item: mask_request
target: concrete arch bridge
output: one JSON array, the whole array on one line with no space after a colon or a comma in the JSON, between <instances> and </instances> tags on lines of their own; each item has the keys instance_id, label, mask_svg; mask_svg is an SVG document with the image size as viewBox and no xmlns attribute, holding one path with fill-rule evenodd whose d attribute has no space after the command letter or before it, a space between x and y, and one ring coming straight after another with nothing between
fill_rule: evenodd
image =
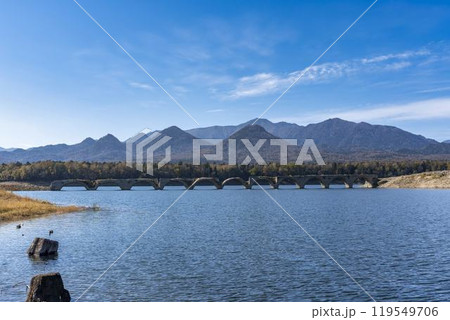
<instances>
[{"instance_id":1,"label":"concrete arch bridge","mask_svg":"<svg viewBox=\"0 0 450 320\"><path fill-rule=\"evenodd\" d=\"M243 179L239 177L231 177L221 181L221 180L211 177L189 178L161 178L117 179L106 179L94 180L74 179L53 181L50 186L50 190L55 191L59 191L66 187L83 187L87 190L96 190L100 187L118 187L122 190L130 190L136 186L147 186L152 187L156 190L163 190L166 186L180 185L188 189L193 189L197 186L206 185L211 185L218 189L222 189L227 185L241 185L246 189L252 189L253 186L264 185L269 185L271 188L276 189L283 185L294 185L301 189L308 185L318 185L327 190L332 184L343 184L347 188L353 188L354 184L360 183L369 188L376 188L378 185L378 176L371 174L354 174L352 175L314 175L292 176L252 176L247 179Z\"/></svg>"}]
</instances>

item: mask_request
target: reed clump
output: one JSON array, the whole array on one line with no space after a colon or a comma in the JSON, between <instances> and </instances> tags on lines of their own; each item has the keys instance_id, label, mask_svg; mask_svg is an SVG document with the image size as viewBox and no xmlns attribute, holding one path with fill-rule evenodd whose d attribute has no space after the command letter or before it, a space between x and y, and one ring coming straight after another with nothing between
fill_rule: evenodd
<instances>
[{"instance_id":1,"label":"reed clump","mask_svg":"<svg viewBox=\"0 0 450 320\"><path fill-rule=\"evenodd\" d=\"M85 209L75 206L59 206L46 201L32 199L30 198L19 196L8 191L0 190L0 223L3 222L15 221L29 219L43 216L51 214L59 214L83 210Z\"/></svg>"}]
</instances>

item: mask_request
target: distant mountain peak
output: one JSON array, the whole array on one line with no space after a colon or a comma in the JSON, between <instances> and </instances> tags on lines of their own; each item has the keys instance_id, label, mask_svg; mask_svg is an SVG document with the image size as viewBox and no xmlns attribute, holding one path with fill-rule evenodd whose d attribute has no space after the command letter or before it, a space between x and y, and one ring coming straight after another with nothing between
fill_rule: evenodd
<instances>
[{"instance_id":1,"label":"distant mountain peak","mask_svg":"<svg viewBox=\"0 0 450 320\"><path fill-rule=\"evenodd\" d=\"M162 134L172 137L183 137L183 136L191 138L195 138L195 137L183 130L176 126L171 126L159 132Z\"/></svg>"},{"instance_id":2,"label":"distant mountain peak","mask_svg":"<svg viewBox=\"0 0 450 320\"><path fill-rule=\"evenodd\" d=\"M117 138L115 136L109 133L107 134L103 137L101 138Z\"/></svg>"},{"instance_id":3,"label":"distant mountain peak","mask_svg":"<svg viewBox=\"0 0 450 320\"><path fill-rule=\"evenodd\" d=\"M355 123L350 121L344 120L340 118L334 117L336 118L330 118L320 123L331 123L346 124L351 123L355 124Z\"/></svg>"},{"instance_id":4,"label":"distant mountain peak","mask_svg":"<svg viewBox=\"0 0 450 320\"><path fill-rule=\"evenodd\" d=\"M96 142L96 140L92 139L94 138L89 137L85 139L79 144L92 144Z\"/></svg>"},{"instance_id":5,"label":"distant mountain peak","mask_svg":"<svg viewBox=\"0 0 450 320\"><path fill-rule=\"evenodd\" d=\"M276 139L277 137L273 135L268 132L261 126L257 124L251 125L251 124L242 128L230 136L231 139Z\"/></svg>"},{"instance_id":6,"label":"distant mountain peak","mask_svg":"<svg viewBox=\"0 0 450 320\"><path fill-rule=\"evenodd\" d=\"M255 124L255 125L259 123L259 122L262 123L274 123L269 120L264 118L256 118L252 119L246 122L248 124Z\"/></svg>"},{"instance_id":7,"label":"distant mountain peak","mask_svg":"<svg viewBox=\"0 0 450 320\"><path fill-rule=\"evenodd\" d=\"M120 140L118 140L115 136L111 134L108 134L100 138L97 142L104 141L114 141L114 142L118 141L120 142ZM88 138L86 139L84 140L86 140L90 139Z\"/></svg>"}]
</instances>

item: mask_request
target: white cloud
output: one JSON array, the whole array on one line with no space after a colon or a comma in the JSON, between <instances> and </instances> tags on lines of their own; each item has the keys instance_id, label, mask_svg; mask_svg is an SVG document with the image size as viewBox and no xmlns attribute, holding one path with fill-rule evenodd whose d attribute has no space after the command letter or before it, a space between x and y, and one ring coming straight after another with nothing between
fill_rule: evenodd
<instances>
[{"instance_id":1,"label":"white cloud","mask_svg":"<svg viewBox=\"0 0 450 320\"><path fill-rule=\"evenodd\" d=\"M222 112L226 111L223 109L209 109L211 110L206 110L206 112L211 113L215 113Z\"/></svg>"},{"instance_id":2,"label":"white cloud","mask_svg":"<svg viewBox=\"0 0 450 320\"><path fill-rule=\"evenodd\" d=\"M302 124L306 124L314 122L318 122L332 118L339 118L350 121L358 122L365 121L369 122L374 121L408 121L415 120L438 119L450 119L450 98L441 98L437 99L423 100L409 103L392 105L376 106L369 108L357 108L344 111L331 111L316 113L305 114L300 117L295 117L272 119L275 121L288 121Z\"/></svg>"},{"instance_id":3,"label":"white cloud","mask_svg":"<svg viewBox=\"0 0 450 320\"><path fill-rule=\"evenodd\" d=\"M246 97L250 97L263 95L281 91L286 89L292 83L305 71L300 69L285 76L278 75L273 73L261 73L250 76L243 77L239 79L235 89L230 92L228 98L235 99ZM327 63L311 67L301 78L297 83L316 82L325 81L334 78L338 78L354 71L354 67L346 63Z\"/></svg>"},{"instance_id":4,"label":"white cloud","mask_svg":"<svg viewBox=\"0 0 450 320\"><path fill-rule=\"evenodd\" d=\"M278 91L281 87L289 84L293 79L292 75L284 78L279 76L272 73L260 73L252 76L243 77L239 79L237 86L235 89L231 91L229 97L234 99L236 98L256 96L271 93Z\"/></svg>"},{"instance_id":5,"label":"white cloud","mask_svg":"<svg viewBox=\"0 0 450 320\"><path fill-rule=\"evenodd\" d=\"M401 59L408 59L413 57L430 55L431 53L430 51L425 49L420 49L422 50L412 51L407 51L402 53L394 54L381 55L370 58L365 58L361 59L361 62L367 64L386 61L386 60Z\"/></svg>"},{"instance_id":6,"label":"white cloud","mask_svg":"<svg viewBox=\"0 0 450 320\"><path fill-rule=\"evenodd\" d=\"M431 53L427 50L419 50L417 51L409 51L397 54L382 55L369 58L355 59L342 62L337 62L325 63L313 66L309 70L305 69L296 71L283 75L272 73L259 73L254 75L242 77L238 79L235 88L230 91L227 97L231 99L259 96L283 91L304 73L304 74L297 83L318 83L331 80L358 73L398 71L413 65L412 59L425 56Z\"/></svg>"},{"instance_id":7,"label":"white cloud","mask_svg":"<svg viewBox=\"0 0 450 320\"><path fill-rule=\"evenodd\" d=\"M135 82L131 82L128 84L132 87L146 90L153 90L153 86L150 85L146 83Z\"/></svg>"}]
</instances>

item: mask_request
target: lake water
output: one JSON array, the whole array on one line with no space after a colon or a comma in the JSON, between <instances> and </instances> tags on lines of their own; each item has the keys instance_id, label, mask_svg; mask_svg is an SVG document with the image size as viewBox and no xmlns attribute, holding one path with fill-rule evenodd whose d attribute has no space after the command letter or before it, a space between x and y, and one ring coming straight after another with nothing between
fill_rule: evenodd
<instances>
[{"instance_id":1,"label":"lake water","mask_svg":"<svg viewBox=\"0 0 450 320\"><path fill-rule=\"evenodd\" d=\"M204 186L187 192L79 301L370 301L368 296L260 189L244 190L237 187L215 190ZM322 189L299 190L286 188L268 191L377 301L450 301L450 190ZM79 297L122 252L184 191L175 187L159 191L140 189L129 191L110 189L95 191L23 192L19 194L63 204L90 206L97 204L103 209L98 212L80 212L25 221L22 229L16 229L17 222L0 225L0 301L25 301L26 286L35 274L59 271L74 300ZM59 256L49 260L31 260L25 252L34 237L47 237L50 229L55 230L51 238L60 242Z\"/></svg>"}]
</instances>

